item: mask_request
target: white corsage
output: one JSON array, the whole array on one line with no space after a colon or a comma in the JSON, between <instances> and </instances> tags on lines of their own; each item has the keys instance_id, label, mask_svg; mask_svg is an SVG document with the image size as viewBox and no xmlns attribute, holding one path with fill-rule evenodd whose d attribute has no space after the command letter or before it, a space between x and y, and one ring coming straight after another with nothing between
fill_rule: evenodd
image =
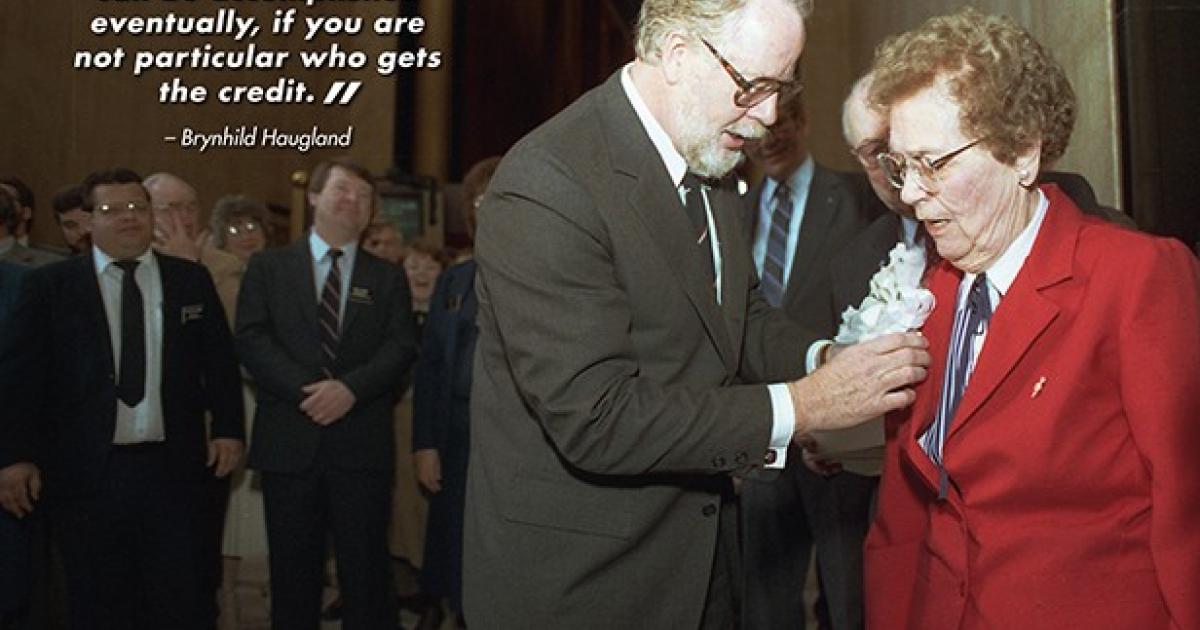
<instances>
[{"instance_id":1,"label":"white corsage","mask_svg":"<svg viewBox=\"0 0 1200 630\"><path fill-rule=\"evenodd\" d=\"M932 311L935 303L934 294L920 286L926 260L924 250L918 247L908 248L901 241L889 252L889 261L870 279L870 291L858 308L849 307L842 313L842 322L834 342L841 344L850 344L869 340L886 334L919 329Z\"/></svg>"}]
</instances>

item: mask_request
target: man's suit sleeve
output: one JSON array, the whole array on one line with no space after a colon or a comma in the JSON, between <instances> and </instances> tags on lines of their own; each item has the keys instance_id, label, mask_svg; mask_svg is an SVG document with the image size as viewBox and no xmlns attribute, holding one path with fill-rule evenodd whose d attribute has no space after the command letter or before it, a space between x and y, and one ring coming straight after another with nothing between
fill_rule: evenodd
<instances>
[{"instance_id":1,"label":"man's suit sleeve","mask_svg":"<svg viewBox=\"0 0 1200 630\"><path fill-rule=\"evenodd\" d=\"M811 344L824 337L788 317L782 309L772 307L762 295L759 287L760 281L751 266L751 290L748 298L744 348L739 373L743 379L752 382L778 382L791 381L805 376L805 353Z\"/></svg>"},{"instance_id":2,"label":"man's suit sleeve","mask_svg":"<svg viewBox=\"0 0 1200 630\"><path fill-rule=\"evenodd\" d=\"M19 286L17 298L0 334L0 402L5 408L0 420L0 468L19 462L37 461L40 445L39 422L44 419L39 416L51 352L47 346L51 339L49 310L51 293L46 285L49 279L41 270L25 274Z\"/></svg>"},{"instance_id":3,"label":"man's suit sleeve","mask_svg":"<svg viewBox=\"0 0 1200 630\"><path fill-rule=\"evenodd\" d=\"M299 405L303 398L301 387L320 379L320 375L293 359L280 340L279 322L273 320L270 305L274 292L283 290L288 284L271 272L279 269L278 261L263 254L256 254L250 261L239 292L236 319L236 343L239 358L255 380L256 386L278 399Z\"/></svg>"},{"instance_id":4,"label":"man's suit sleeve","mask_svg":"<svg viewBox=\"0 0 1200 630\"><path fill-rule=\"evenodd\" d=\"M201 320L204 324L204 342L201 348L206 399L206 405L212 416L211 433L212 438L245 439L245 422L240 373L233 338L226 319L224 308L208 272L196 273L196 281L202 288L206 313L220 316L205 317Z\"/></svg>"},{"instance_id":5,"label":"man's suit sleeve","mask_svg":"<svg viewBox=\"0 0 1200 630\"><path fill-rule=\"evenodd\" d=\"M416 340L415 322L412 315L411 296L404 273L397 269L388 269L391 283L387 292L390 310L387 328L382 337L382 342L369 360L340 376L340 380L355 394L357 407L370 403L381 396L394 394L406 370L410 368L415 358ZM387 264L376 261L378 265Z\"/></svg>"},{"instance_id":6,"label":"man's suit sleeve","mask_svg":"<svg viewBox=\"0 0 1200 630\"><path fill-rule=\"evenodd\" d=\"M599 474L634 475L658 472L713 472L733 470L762 459L771 433L771 407L766 386L668 385L643 373L642 362L653 362L659 357L639 357L633 337L635 298L656 305L659 295L630 296L618 280L612 244L591 194L553 157L510 156L492 181L491 193L479 219L477 284L481 313L490 312L494 326L481 325L481 335L498 334L508 369L524 401L561 457L578 469ZM682 327L679 344L691 344L690 330Z\"/></svg>"},{"instance_id":7,"label":"man's suit sleeve","mask_svg":"<svg viewBox=\"0 0 1200 630\"><path fill-rule=\"evenodd\" d=\"M1125 309L1121 316L1119 346L1121 371L1120 392L1134 440L1151 476L1150 547L1163 597L1176 628L1200 628L1200 529L1196 528L1200 515L1200 470L1195 449L1200 442L1200 338L1200 278L1195 257L1176 240L1154 239L1145 249L1139 249L1117 269L1115 265L1107 271L1132 279L1132 287L1120 299Z\"/></svg>"}]
</instances>

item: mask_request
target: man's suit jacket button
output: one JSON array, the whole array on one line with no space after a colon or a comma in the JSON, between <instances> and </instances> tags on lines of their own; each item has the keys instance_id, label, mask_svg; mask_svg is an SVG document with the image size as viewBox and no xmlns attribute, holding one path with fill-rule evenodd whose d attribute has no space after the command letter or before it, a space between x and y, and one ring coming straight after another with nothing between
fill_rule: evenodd
<instances>
[{"instance_id":1,"label":"man's suit jacket button","mask_svg":"<svg viewBox=\"0 0 1200 630\"><path fill-rule=\"evenodd\" d=\"M726 466L726 459L722 456L717 456L713 459L712 463L715 468L721 469Z\"/></svg>"},{"instance_id":2,"label":"man's suit jacket button","mask_svg":"<svg viewBox=\"0 0 1200 630\"><path fill-rule=\"evenodd\" d=\"M748 461L748 455L744 452L739 452L735 457L735 463L739 465L745 465Z\"/></svg>"},{"instance_id":3,"label":"man's suit jacket button","mask_svg":"<svg viewBox=\"0 0 1200 630\"><path fill-rule=\"evenodd\" d=\"M705 504L702 509L702 515L706 517L710 517L714 515L717 511L717 507L712 504Z\"/></svg>"},{"instance_id":4,"label":"man's suit jacket button","mask_svg":"<svg viewBox=\"0 0 1200 630\"><path fill-rule=\"evenodd\" d=\"M766 465L770 465L774 464L777 458L776 452L773 450L768 450L764 458L764 462Z\"/></svg>"}]
</instances>

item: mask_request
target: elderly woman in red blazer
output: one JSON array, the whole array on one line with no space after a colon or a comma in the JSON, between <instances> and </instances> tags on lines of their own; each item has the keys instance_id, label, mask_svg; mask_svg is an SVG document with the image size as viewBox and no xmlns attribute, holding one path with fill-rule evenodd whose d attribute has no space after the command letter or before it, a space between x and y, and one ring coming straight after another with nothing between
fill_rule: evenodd
<instances>
[{"instance_id":1,"label":"elderly woman in red blazer","mask_svg":"<svg viewBox=\"0 0 1200 630\"><path fill-rule=\"evenodd\" d=\"M1137 629L1200 629L1200 275L1195 257L1179 242L1138 233L1084 215L1055 185L1038 185L1038 173L1064 153L1074 121L1075 97L1062 69L1036 41L1012 22L969 9L936 19L884 43L876 53L872 100L890 111L890 152L878 159L932 238L941 260L926 275L938 305L924 327L934 362L913 407L887 419L888 445L876 520L865 544L869 626L880 629L1073 628Z\"/></svg>"}]
</instances>

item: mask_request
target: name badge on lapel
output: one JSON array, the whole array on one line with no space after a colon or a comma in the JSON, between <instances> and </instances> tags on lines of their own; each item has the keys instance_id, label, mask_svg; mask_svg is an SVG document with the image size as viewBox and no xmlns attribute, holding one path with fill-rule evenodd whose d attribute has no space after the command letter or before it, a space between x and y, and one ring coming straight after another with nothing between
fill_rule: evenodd
<instances>
[{"instance_id":1,"label":"name badge on lapel","mask_svg":"<svg viewBox=\"0 0 1200 630\"><path fill-rule=\"evenodd\" d=\"M181 324L185 324L190 321L203 319L204 315L204 304L194 304L181 307Z\"/></svg>"},{"instance_id":2,"label":"name badge on lapel","mask_svg":"<svg viewBox=\"0 0 1200 630\"><path fill-rule=\"evenodd\" d=\"M372 293L370 289L363 287L352 287L350 292L349 299L352 302L368 305L372 305L374 301Z\"/></svg>"}]
</instances>

